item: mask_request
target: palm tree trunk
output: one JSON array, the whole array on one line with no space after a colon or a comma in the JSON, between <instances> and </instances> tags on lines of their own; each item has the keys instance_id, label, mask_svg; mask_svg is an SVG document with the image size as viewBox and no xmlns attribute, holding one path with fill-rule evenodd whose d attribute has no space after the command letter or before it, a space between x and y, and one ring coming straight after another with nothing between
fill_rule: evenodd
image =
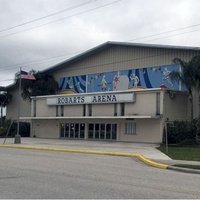
<instances>
[{"instance_id":1,"label":"palm tree trunk","mask_svg":"<svg viewBox=\"0 0 200 200\"><path fill-rule=\"evenodd\" d=\"M190 119L191 121L194 117L193 116L193 100L192 95L189 96L190 108Z\"/></svg>"},{"instance_id":2,"label":"palm tree trunk","mask_svg":"<svg viewBox=\"0 0 200 200\"><path fill-rule=\"evenodd\" d=\"M199 89L196 87L192 89L192 99L193 103L192 101L193 106L192 104L193 108L193 118L199 118Z\"/></svg>"}]
</instances>

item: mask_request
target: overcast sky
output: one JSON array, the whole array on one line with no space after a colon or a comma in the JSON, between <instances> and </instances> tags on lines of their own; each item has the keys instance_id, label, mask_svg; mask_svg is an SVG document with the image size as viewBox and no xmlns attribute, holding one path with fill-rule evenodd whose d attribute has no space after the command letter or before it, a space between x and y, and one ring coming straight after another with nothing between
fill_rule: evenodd
<instances>
[{"instance_id":1,"label":"overcast sky","mask_svg":"<svg viewBox=\"0 0 200 200\"><path fill-rule=\"evenodd\" d=\"M200 0L0 0L0 86L7 85L13 82L14 75L21 66L23 70L32 70L30 69L41 70L49 67L88 49L96 46L107 41L114 41L161 44L192 46L200 47L200 39L199 35L200 29L200 14L199 10L200 6ZM177 30L169 33L161 34L160 33ZM156 36L150 37L152 35Z\"/></svg>"}]
</instances>

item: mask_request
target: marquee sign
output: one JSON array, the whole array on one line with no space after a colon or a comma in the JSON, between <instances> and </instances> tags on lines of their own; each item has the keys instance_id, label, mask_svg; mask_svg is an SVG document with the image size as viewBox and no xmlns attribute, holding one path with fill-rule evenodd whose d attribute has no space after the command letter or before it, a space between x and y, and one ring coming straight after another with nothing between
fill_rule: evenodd
<instances>
[{"instance_id":1,"label":"marquee sign","mask_svg":"<svg viewBox=\"0 0 200 200\"><path fill-rule=\"evenodd\" d=\"M106 93L104 94L86 95L70 95L62 96L47 98L47 105L51 106L52 105L67 105L84 104L93 104L112 103L129 102L133 102L135 101L135 97L134 93Z\"/></svg>"}]
</instances>

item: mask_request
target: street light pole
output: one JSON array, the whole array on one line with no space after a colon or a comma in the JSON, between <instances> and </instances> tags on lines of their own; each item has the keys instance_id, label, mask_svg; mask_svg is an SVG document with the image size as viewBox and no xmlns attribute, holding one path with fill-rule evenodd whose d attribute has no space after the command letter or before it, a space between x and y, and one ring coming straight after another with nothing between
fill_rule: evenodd
<instances>
[{"instance_id":1,"label":"street light pole","mask_svg":"<svg viewBox=\"0 0 200 200\"><path fill-rule=\"evenodd\" d=\"M20 144L21 142L21 137L19 133L20 125L20 111L21 107L20 109L21 105L21 67L20 69L19 80L19 84L18 99L18 116L17 131L17 135L16 133L14 143L16 144Z\"/></svg>"}]
</instances>

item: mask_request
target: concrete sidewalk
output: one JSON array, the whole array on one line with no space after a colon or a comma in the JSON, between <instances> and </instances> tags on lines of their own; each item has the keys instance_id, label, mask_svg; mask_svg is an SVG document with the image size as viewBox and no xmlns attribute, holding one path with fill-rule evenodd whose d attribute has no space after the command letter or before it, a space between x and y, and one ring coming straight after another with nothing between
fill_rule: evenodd
<instances>
[{"instance_id":1,"label":"concrete sidewalk","mask_svg":"<svg viewBox=\"0 0 200 200\"><path fill-rule=\"evenodd\" d=\"M95 141L73 140L52 139L30 138L21 138L21 144L24 146L36 146L51 147L77 149L96 151L108 151L115 152L130 153L141 154L150 159L164 161L169 161L172 159L167 156L155 148L160 145L154 144L138 143L134 143L106 141ZM5 144L14 144L14 138L7 138ZM0 137L0 144L3 144L4 139Z\"/></svg>"}]
</instances>

